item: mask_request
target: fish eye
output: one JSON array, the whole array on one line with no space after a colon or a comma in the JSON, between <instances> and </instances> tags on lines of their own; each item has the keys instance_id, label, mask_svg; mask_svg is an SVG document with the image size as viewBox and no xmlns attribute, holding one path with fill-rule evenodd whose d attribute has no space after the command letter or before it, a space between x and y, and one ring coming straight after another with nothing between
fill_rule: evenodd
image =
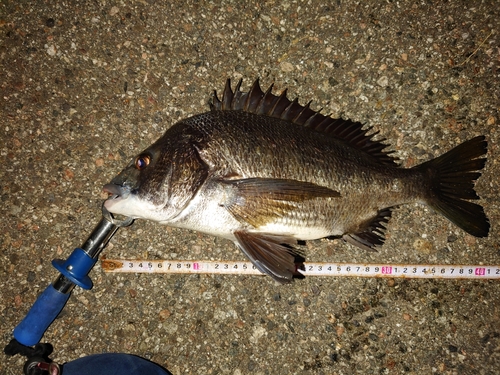
<instances>
[{"instance_id":1,"label":"fish eye","mask_svg":"<svg viewBox=\"0 0 500 375\"><path fill-rule=\"evenodd\" d=\"M136 169L141 170L145 169L150 163L151 159L152 158L148 155L139 155L136 159L135 161L135 165Z\"/></svg>"}]
</instances>

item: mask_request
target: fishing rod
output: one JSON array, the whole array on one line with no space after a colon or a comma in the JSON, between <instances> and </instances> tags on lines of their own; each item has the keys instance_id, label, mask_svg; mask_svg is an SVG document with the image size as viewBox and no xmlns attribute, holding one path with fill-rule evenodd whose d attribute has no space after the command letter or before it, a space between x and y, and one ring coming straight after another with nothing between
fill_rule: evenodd
<instances>
[{"instance_id":1,"label":"fishing rod","mask_svg":"<svg viewBox=\"0 0 500 375\"><path fill-rule=\"evenodd\" d=\"M118 221L103 205L101 219L82 246L74 249L70 256L66 260L54 259L51 264L59 271L59 275L44 291L37 299L22 321L16 326L13 332L14 339L5 347L4 352L9 355L21 354L30 357L24 368L25 374L43 373L45 365L44 361L52 351L51 344L38 344L43 335L62 310L69 298L74 287L78 286L87 290L92 288L93 284L88 274L97 262L99 255L119 228L133 224L133 218L126 218ZM38 345L34 348L29 348L34 345Z\"/></svg>"}]
</instances>

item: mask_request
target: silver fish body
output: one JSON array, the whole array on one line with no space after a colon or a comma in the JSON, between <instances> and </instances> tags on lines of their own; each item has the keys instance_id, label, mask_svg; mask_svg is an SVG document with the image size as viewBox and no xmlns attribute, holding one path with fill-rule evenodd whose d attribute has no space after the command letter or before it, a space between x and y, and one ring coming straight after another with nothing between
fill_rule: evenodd
<instances>
[{"instance_id":1,"label":"silver fish body","mask_svg":"<svg viewBox=\"0 0 500 375\"><path fill-rule=\"evenodd\" d=\"M393 207L414 201L427 204L473 235L484 238L489 232L489 222L481 206L468 201L479 198L474 190L474 183L485 164L486 141L480 136L466 142L438 158L411 169L400 168L385 149L385 144L375 141L362 124L326 117L287 99L285 93L279 96L261 90L257 81L248 93L241 92L238 86L233 93L228 82L221 101L215 96L211 104L212 110L183 120L173 126L156 142L137 156L127 167L104 188L112 195L104 204L111 213L152 220L168 225L200 231L233 240L259 269L281 282L287 282L299 274L305 257L293 247L300 240L309 240L327 237L342 237L358 247L372 249L384 242L383 232Z\"/></svg>"}]
</instances>

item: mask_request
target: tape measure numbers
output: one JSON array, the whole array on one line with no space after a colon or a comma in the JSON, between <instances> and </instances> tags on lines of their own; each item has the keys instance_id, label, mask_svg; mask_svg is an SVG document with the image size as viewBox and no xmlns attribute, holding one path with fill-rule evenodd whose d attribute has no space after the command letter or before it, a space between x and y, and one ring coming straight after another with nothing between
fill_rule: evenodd
<instances>
[{"instance_id":1,"label":"tape measure numbers","mask_svg":"<svg viewBox=\"0 0 500 375\"><path fill-rule=\"evenodd\" d=\"M404 278L414 278L471 279L500 279L500 265L493 266L489 265L427 265L405 264L373 264L339 263L317 263L309 262L305 264L305 271L300 271L306 276L324 276L377 277ZM101 267L105 272L116 273L152 273L175 274L230 274L263 275L251 262L245 261L169 260L142 260L120 259L101 259Z\"/></svg>"}]
</instances>

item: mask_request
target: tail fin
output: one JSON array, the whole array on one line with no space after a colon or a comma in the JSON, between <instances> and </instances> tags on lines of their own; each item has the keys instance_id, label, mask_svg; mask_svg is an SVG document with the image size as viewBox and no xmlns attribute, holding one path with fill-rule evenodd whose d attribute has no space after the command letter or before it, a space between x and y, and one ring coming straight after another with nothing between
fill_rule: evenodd
<instances>
[{"instance_id":1,"label":"tail fin","mask_svg":"<svg viewBox=\"0 0 500 375\"><path fill-rule=\"evenodd\" d=\"M463 143L437 158L424 163L415 168L421 169L429 179L430 191L426 199L427 204L455 224L470 234L477 237L487 237L490 226L489 220L484 213L483 207L468 200L480 199L474 189L474 183L481 175L480 171L485 166L486 158L478 158L487 153L487 142L484 136L478 136Z\"/></svg>"}]
</instances>

